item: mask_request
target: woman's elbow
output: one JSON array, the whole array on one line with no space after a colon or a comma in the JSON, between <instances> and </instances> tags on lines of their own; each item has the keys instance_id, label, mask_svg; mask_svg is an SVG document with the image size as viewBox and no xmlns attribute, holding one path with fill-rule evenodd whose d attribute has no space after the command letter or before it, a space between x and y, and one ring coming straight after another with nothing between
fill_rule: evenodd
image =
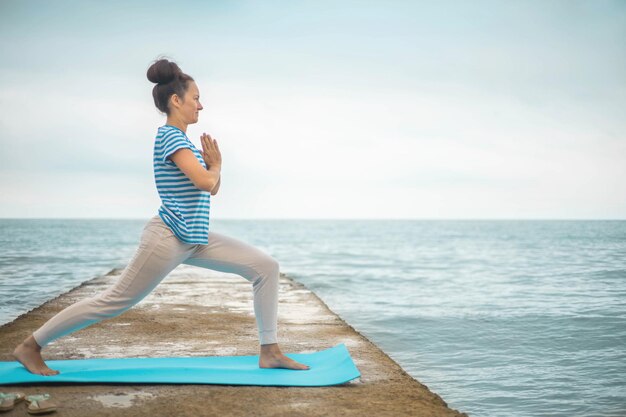
<instances>
[{"instance_id":1,"label":"woman's elbow","mask_svg":"<svg viewBox=\"0 0 626 417\"><path fill-rule=\"evenodd\" d=\"M203 191L209 192L213 189L214 185L214 179L212 178L208 175L200 175L202 176L190 177L191 181L196 188Z\"/></svg>"},{"instance_id":2,"label":"woman's elbow","mask_svg":"<svg viewBox=\"0 0 626 417\"><path fill-rule=\"evenodd\" d=\"M196 187L203 191L212 193L213 195L213 189L215 188L215 184L210 180L206 180L201 184L196 184Z\"/></svg>"}]
</instances>

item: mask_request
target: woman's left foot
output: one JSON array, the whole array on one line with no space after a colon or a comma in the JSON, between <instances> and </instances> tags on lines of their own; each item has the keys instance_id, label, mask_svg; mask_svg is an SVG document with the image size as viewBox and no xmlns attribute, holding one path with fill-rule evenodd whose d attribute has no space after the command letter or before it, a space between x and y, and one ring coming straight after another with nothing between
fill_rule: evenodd
<instances>
[{"instance_id":1,"label":"woman's left foot","mask_svg":"<svg viewBox=\"0 0 626 417\"><path fill-rule=\"evenodd\" d=\"M264 345L269 347L267 348L262 347L259 362L259 368L284 368L298 370L307 370L311 368L309 366L298 362L288 357L281 353L276 344L271 345Z\"/></svg>"},{"instance_id":2,"label":"woman's left foot","mask_svg":"<svg viewBox=\"0 0 626 417\"><path fill-rule=\"evenodd\" d=\"M278 355L280 356L261 357L259 361L259 367L264 368L283 368L299 370L307 370L311 368L307 365L297 362L290 358L282 354Z\"/></svg>"}]
</instances>

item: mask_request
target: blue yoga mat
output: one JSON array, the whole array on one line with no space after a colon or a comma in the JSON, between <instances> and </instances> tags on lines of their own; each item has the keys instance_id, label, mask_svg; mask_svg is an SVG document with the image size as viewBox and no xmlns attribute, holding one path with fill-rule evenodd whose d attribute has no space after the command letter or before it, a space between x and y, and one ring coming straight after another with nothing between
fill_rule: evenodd
<instances>
[{"instance_id":1,"label":"blue yoga mat","mask_svg":"<svg viewBox=\"0 0 626 417\"><path fill-rule=\"evenodd\" d=\"M328 349L311 353L285 353L288 357L310 366L309 370L295 370L280 368L259 368L258 363L259 356L215 356L95 359L51 360L46 361L49 367L61 371L58 375L44 376L31 373L17 361L0 362L0 385L6 384L71 382L78 383L144 383L199 384L253 385L274 386L324 386L344 383L360 376L360 372L355 366L345 345L342 343Z\"/></svg>"}]
</instances>

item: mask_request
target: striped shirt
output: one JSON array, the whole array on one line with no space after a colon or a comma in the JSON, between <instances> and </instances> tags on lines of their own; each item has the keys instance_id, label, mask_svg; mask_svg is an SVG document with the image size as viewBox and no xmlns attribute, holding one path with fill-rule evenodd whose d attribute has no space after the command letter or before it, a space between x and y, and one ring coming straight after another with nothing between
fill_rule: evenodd
<instances>
[{"instance_id":1,"label":"striped shirt","mask_svg":"<svg viewBox=\"0 0 626 417\"><path fill-rule=\"evenodd\" d=\"M158 211L159 216L180 241L190 244L208 244L210 201L210 192L200 190L192 182L169 157L177 150L184 148L190 148L202 166L206 169L206 165L201 153L189 139L183 131L176 127L166 124L158 128L154 147L153 162L156 187L162 203Z\"/></svg>"}]
</instances>

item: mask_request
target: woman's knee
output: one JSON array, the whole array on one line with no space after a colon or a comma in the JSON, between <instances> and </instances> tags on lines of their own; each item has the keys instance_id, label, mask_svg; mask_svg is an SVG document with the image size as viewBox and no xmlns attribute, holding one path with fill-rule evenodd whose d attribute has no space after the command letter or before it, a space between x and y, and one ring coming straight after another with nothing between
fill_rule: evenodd
<instances>
[{"instance_id":1,"label":"woman's knee","mask_svg":"<svg viewBox=\"0 0 626 417\"><path fill-rule=\"evenodd\" d=\"M268 256L265 260L265 265L266 271L270 274L275 276L278 277L279 273L279 267L280 267L279 263L274 257L270 256Z\"/></svg>"},{"instance_id":2,"label":"woman's knee","mask_svg":"<svg viewBox=\"0 0 626 417\"><path fill-rule=\"evenodd\" d=\"M259 260L256 265L256 270L259 275L257 279L262 277L265 280L274 280L278 281L279 273L279 262L273 257L268 255Z\"/></svg>"}]
</instances>

